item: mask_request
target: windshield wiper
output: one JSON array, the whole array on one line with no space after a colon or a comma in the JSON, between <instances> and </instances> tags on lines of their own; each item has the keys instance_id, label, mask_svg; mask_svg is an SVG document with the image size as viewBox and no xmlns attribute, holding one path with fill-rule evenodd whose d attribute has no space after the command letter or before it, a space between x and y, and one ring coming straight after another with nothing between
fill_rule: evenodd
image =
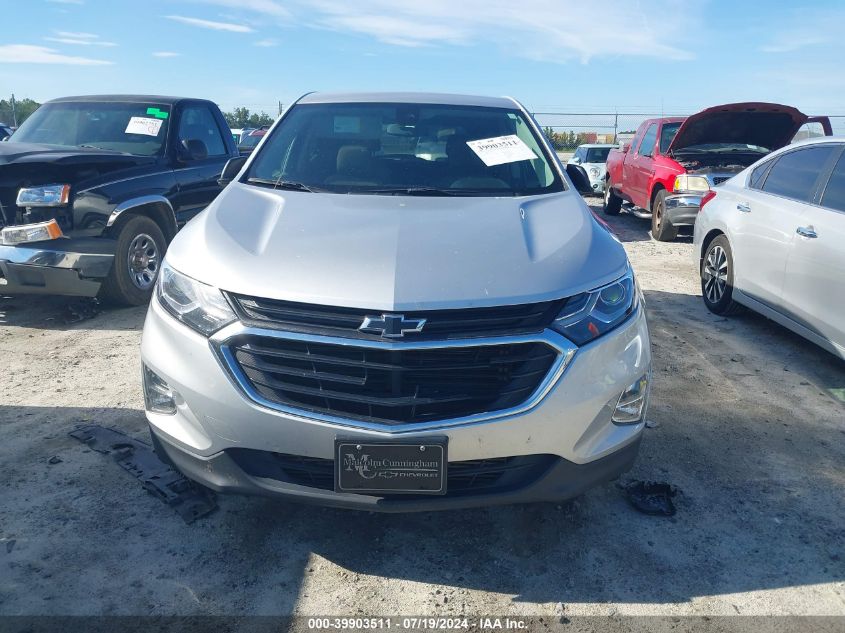
<instances>
[{"instance_id":1,"label":"windshield wiper","mask_svg":"<svg viewBox=\"0 0 845 633\"><path fill-rule=\"evenodd\" d=\"M255 177L251 177L246 180L249 183L272 187L276 189L291 190L309 192L315 192L315 189L299 182L291 181L267 179Z\"/></svg>"},{"instance_id":2,"label":"windshield wiper","mask_svg":"<svg viewBox=\"0 0 845 633\"><path fill-rule=\"evenodd\" d=\"M443 189L434 187L416 186L414 187L403 187L376 189L367 189L361 190L355 193L383 195L405 195L428 196L461 196L488 195L493 196L502 195L515 196L514 192L503 190L461 189Z\"/></svg>"}]
</instances>

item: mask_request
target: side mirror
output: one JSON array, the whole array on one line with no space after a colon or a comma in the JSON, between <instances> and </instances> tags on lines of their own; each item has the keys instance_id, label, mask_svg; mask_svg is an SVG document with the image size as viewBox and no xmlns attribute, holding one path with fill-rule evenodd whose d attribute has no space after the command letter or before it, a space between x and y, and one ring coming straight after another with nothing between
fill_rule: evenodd
<instances>
[{"instance_id":1,"label":"side mirror","mask_svg":"<svg viewBox=\"0 0 845 633\"><path fill-rule=\"evenodd\" d=\"M11 136L7 135L0 139L0 142L4 142L9 140Z\"/></svg>"},{"instance_id":2,"label":"side mirror","mask_svg":"<svg viewBox=\"0 0 845 633\"><path fill-rule=\"evenodd\" d=\"M623 153L627 153L630 149L631 145L631 143L629 142L622 144L621 150Z\"/></svg>"},{"instance_id":3,"label":"side mirror","mask_svg":"<svg viewBox=\"0 0 845 633\"><path fill-rule=\"evenodd\" d=\"M186 139L181 141L181 149L180 153L183 159L191 161L202 160L206 159L208 156L208 151L204 141L197 139Z\"/></svg>"},{"instance_id":4,"label":"side mirror","mask_svg":"<svg viewBox=\"0 0 845 633\"><path fill-rule=\"evenodd\" d=\"M593 190L589 178L585 169L581 166L569 163L566 168L567 174L578 192L583 195L589 195L593 194Z\"/></svg>"},{"instance_id":5,"label":"side mirror","mask_svg":"<svg viewBox=\"0 0 845 633\"><path fill-rule=\"evenodd\" d=\"M228 160L223 169L220 176L217 181L220 186L224 187L234 179L240 171L247 160L248 156L239 156Z\"/></svg>"}]
</instances>

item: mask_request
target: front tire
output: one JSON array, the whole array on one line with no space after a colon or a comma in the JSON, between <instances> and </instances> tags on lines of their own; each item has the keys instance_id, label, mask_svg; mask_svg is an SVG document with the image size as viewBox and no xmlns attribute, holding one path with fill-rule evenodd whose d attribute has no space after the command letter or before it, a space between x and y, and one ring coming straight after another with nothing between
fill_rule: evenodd
<instances>
[{"instance_id":1,"label":"front tire","mask_svg":"<svg viewBox=\"0 0 845 633\"><path fill-rule=\"evenodd\" d=\"M128 306L142 305L149 302L167 245L166 239L158 225L150 218L146 216L137 215L132 217L120 228L117 238L114 261L110 273L101 286L100 297L109 304Z\"/></svg>"},{"instance_id":2,"label":"front tire","mask_svg":"<svg viewBox=\"0 0 845 633\"><path fill-rule=\"evenodd\" d=\"M605 184L603 211L605 215L612 216L620 215L623 199L614 193L609 177Z\"/></svg>"},{"instance_id":3,"label":"front tire","mask_svg":"<svg viewBox=\"0 0 845 633\"><path fill-rule=\"evenodd\" d=\"M731 248L727 236L720 235L711 241L706 250L702 261L700 274L701 278L702 297L708 310L718 315L727 316L738 313L743 307L732 299L732 293L734 285L734 267Z\"/></svg>"},{"instance_id":4,"label":"front tire","mask_svg":"<svg viewBox=\"0 0 845 633\"><path fill-rule=\"evenodd\" d=\"M666 189L661 189L656 195L651 206L652 220L652 235L656 241L672 241L677 237L678 229L672 225L668 218L665 217L665 199L668 195Z\"/></svg>"}]
</instances>

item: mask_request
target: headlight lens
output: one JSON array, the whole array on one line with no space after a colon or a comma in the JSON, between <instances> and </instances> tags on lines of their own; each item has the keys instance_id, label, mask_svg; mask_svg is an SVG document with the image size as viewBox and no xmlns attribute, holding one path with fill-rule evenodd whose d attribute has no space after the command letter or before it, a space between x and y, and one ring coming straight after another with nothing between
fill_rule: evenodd
<instances>
[{"instance_id":1,"label":"headlight lens","mask_svg":"<svg viewBox=\"0 0 845 633\"><path fill-rule=\"evenodd\" d=\"M175 318L201 333L208 336L235 320L236 316L218 288L197 281L176 271L165 263L162 267L157 286L157 296L162 306Z\"/></svg>"},{"instance_id":2,"label":"headlight lens","mask_svg":"<svg viewBox=\"0 0 845 633\"><path fill-rule=\"evenodd\" d=\"M706 178L701 176L693 176L684 174L676 177L673 188L673 191L678 192L706 192L710 190L709 184Z\"/></svg>"},{"instance_id":3,"label":"headlight lens","mask_svg":"<svg viewBox=\"0 0 845 633\"><path fill-rule=\"evenodd\" d=\"M578 345L583 345L608 332L623 322L634 312L639 302L639 292L634 278L633 271L629 268L628 272L615 282L589 292L582 293L569 299L560 314L551 326Z\"/></svg>"},{"instance_id":4,"label":"headlight lens","mask_svg":"<svg viewBox=\"0 0 845 633\"><path fill-rule=\"evenodd\" d=\"M597 178L599 176L600 172L599 168L594 167L589 170L590 177L591 175L593 178Z\"/></svg>"},{"instance_id":5,"label":"headlight lens","mask_svg":"<svg viewBox=\"0 0 845 633\"><path fill-rule=\"evenodd\" d=\"M36 187L22 188L18 192L16 204L22 207L50 207L66 205L68 203L70 194L70 184L51 184Z\"/></svg>"}]
</instances>

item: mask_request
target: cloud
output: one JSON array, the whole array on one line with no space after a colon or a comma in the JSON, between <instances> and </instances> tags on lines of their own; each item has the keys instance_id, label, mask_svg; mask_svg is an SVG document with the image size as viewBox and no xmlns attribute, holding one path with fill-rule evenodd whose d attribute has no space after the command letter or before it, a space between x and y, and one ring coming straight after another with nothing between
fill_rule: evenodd
<instances>
[{"instance_id":1,"label":"cloud","mask_svg":"<svg viewBox=\"0 0 845 633\"><path fill-rule=\"evenodd\" d=\"M166 15L165 18L185 24L198 27L215 30L242 33L247 33L254 32L252 28L248 26L240 24L225 22L221 22L183 16L175 15Z\"/></svg>"},{"instance_id":2,"label":"cloud","mask_svg":"<svg viewBox=\"0 0 845 633\"><path fill-rule=\"evenodd\" d=\"M170 58L177 57L181 56L181 53L169 51L157 51L152 53L152 57L163 58Z\"/></svg>"},{"instance_id":3,"label":"cloud","mask_svg":"<svg viewBox=\"0 0 845 633\"><path fill-rule=\"evenodd\" d=\"M20 63L74 65L92 66L97 65L110 65L115 63L111 61L64 55L53 49L40 46L20 44L0 45L0 63Z\"/></svg>"},{"instance_id":4,"label":"cloud","mask_svg":"<svg viewBox=\"0 0 845 633\"><path fill-rule=\"evenodd\" d=\"M109 47L118 46L113 42L100 40L98 35L89 33L61 31L56 31L56 37L45 37L44 39L48 41L73 45Z\"/></svg>"},{"instance_id":5,"label":"cloud","mask_svg":"<svg viewBox=\"0 0 845 633\"><path fill-rule=\"evenodd\" d=\"M299 0L317 14L316 26L368 36L387 44L408 47L424 47L447 45L472 46L492 46L520 56L538 60L563 62L575 59L586 62L595 57L638 56L677 61L694 58L691 52L671 42L683 42L697 22L694 10L681 0L654 0L646 10L631 0L603 0L599 2L573 2L564 4L556 0L526 0L516 3L511 0L429 0L413 3L397 3L393 0L362 0L352 3L341 0Z\"/></svg>"},{"instance_id":6,"label":"cloud","mask_svg":"<svg viewBox=\"0 0 845 633\"><path fill-rule=\"evenodd\" d=\"M287 19L291 17L291 12L279 2L272 0L195 0L195 1L228 8L248 11L268 16Z\"/></svg>"},{"instance_id":7,"label":"cloud","mask_svg":"<svg viewBox=\"0 0 845 633\"><path fill-rule=\"evenodd\" d=\"M254 42L254 46L261 47L274 47L279 45L278 41L274 39L262 39Z\"/></svg>"},{"instance_id":8,"label":"cloud","mask_svg":"<svg viewBox=\"0 0 845 633\"><path fill-rule=\"evenodd\" d=\"M830 41L827 38L815 36L808 36L806 37L787 37L778 42L774 42L761 46L760 51L768 53L785 53L794 52L807 47L826 44Z\"/></svg>"}]
</instances>

